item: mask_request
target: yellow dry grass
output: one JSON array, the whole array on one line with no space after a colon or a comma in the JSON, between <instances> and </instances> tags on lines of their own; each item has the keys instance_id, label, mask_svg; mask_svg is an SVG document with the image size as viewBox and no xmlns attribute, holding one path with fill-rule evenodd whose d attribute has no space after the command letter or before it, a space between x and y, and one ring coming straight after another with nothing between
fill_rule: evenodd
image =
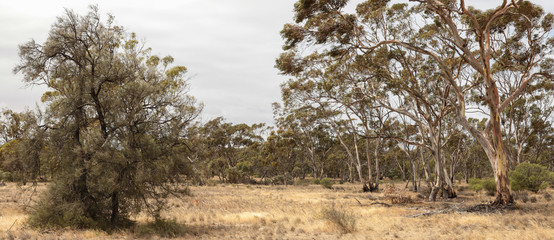
<instances>
[{"instance_id":1,"label":"yellow dry grass","mask_svg":"<svg viewBox=\"0 0 554 240\"><path fill-rule=\"evenodd\" d=\"M189 232L183 239L519 239L554 239L554 202L544 198L543 193L529 195L538 201L525 203L517 202L515 209L502 212L484 212L470 213L457 210L488 201L492 197L459 191L460 197L451 201L427 202L417 198L416 193L406 192L399 193L414 199L415 203L387 206L392 201L383 193L361 193L359 185L350 184L338 185L335 190L325 189L318 185L298 186L220 185L215 186L191 187L194 196L170 200L170 209L163 213L165 217L187 225ZM23 239L136 239L131 233L120 232L110 235L100 231L62 230L43 232L25 227L24 221L31 191L29 187L17 187L14 183L0 189L0 238ZM338 210L353 214L356 219L355 231L344 235L337 226L322 217L321 210L332 206ZM148 220L145 216L139 216L134 219L143 223ZM41 184L38 191L42 191L45 187ZM552 195L554 191L550 188L548 192Z\"/></svg>"}]
</instances>

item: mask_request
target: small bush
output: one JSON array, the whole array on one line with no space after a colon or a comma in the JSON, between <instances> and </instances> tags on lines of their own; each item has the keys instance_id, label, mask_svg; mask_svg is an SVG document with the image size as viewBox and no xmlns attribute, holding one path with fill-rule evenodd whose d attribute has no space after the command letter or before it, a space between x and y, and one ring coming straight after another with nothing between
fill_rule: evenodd
<instances>
[{"instance_id":1,"label":"small bush","mask_svg":"<svg viewBox=\"0 0 554 240\"><path fill-rule=\"evenodd\" d=\"M3 180L7 182L9 181L13 181L13 178L11 172L2 172L2 176L1 180Z\"/></svg>"},{"instance_id":2,"label":"small bush","mask_svg":"<svg viewBox=\"0 0 554 240\"><path fill-rule=\"evenodd\" d=\"M510 183L512 189L516 191L523 190L527 190L537 193L539 190L547 188L553 180L552 177L552 172L548 171L546 167L536 164L526 163L520 163L509 175Z\"/></svg>"},{"instance_id":3,"label":"small bush","mask_svg":"<svg viewBox=\"0 0 554 240\"><path fill-rule=\"evenodd\" d=\"M468 184L469 182L469 187L473 190L477 192L481 192L479 191L484 190L490 195L494 195L496 191L496 184L493 178L486 179L470 178Z\"/></svg>"},{"instance_id":4,"label":"small bush","mask_svg":"<svg viewBox=\"0 0 554 240\"><path fill-rule=\"evenodd\" d=\"M311 181L307 179L296 179L298 180L294 181L294 185L299 186L306 186L310 185Z\"/></svg>"},{"instance_id":5,"label":"small bush","mask_svg":"<svg viewBox=\"0 0 554 240\"><path fill-rule=\"evenodd\" d=\"M275 185L284 185L285 183L285 177L282 175L277 175L272 179L272 183ZM293 185L294 183L293 178L291 176L287 176L286 181L286 185Z\"/></svg>"},{"instance_id":6,"label":"small bush","mask_svg":"<svg viewBox=\"0 0 554 240\"><path fill-rule=\"evenodd\" d=\"M537 202L537 198L534 196L533 195L530 199L530 200L532 203L536 203Z\"/></svg>"},{"instance_id":7,"label":"small bush","mask_svg":"<svg viewBox=\"0 0 554 240\"><path fill-rule=\"evenodd\" d=\"M320 184L320 179L316 178L312 180L312 183L318 185Z\"/></svg>"},{"instance_id":8,"label":"small bush","mask_svg":"<svg viewBox=\"0 0 554 240\"><path fill-rule=\"evenodd\" d=\"M211 187L216 186L218 185L218 181L213 179L208 179L207 181L206 179L206 185L208 186L213 186Z\"/></svg>"},{"instance_id":9,"label":"small bush","mask_svg":"<svg viewBox=\"0 0 554 240\"><path fill-rule=\"evenodd\" d=\"M324 188L331 189L333 188L333 184L334 184L333 180L332 180L328 178L324 178L320 180L320 185L324 187Z\"/></svg>"},{"instance_id":10,"label":"small bush","mask_svg":"<svg viewBox=\"0 0 554 240\"><path fill-rule=\"evenodd\" d=\"M272 179L266 178L264 178L263 181L260 182L261 184L266 185L270 185L272 183Z\"/></svg>"},{"instance_id":11,"label":"small bush","mask_svg":"<svg viewBox=\"0 0 554 240\"><path fill-rule=\"evenodd\" d=\"M242 183L244 182L246 178L245 174L236 167L232 167L225 170L225 174L228 180L228 182L233 184Z\"/></svg>"},{"instance_id":12,"label":"small bush","mask_svg":"<svg viewBox=\"0 0 554 240\"><path fill-rule=\"evenodd\" d=\"M356 219L355 215L342 209L337 209L334 205L329 208L323 208L321 211L321 218L327 221L339 229L343 233L350 233L356 230Z\"/></svg>"},{"instance_id":13,"label":"small bush","mask_svg":"<svg viewBox=\"0 0 554 240\"><path fill-rule=\"evenodd\" d=\"M134 232L137 237L144 238L150 238L155 235L165 238L172 238L184 236L187 232L187 229L185 225L177 223L175 220L170 220L158 219L153 222L150 222L144 225L136 225Z\"/></svg>"}]
</instances>

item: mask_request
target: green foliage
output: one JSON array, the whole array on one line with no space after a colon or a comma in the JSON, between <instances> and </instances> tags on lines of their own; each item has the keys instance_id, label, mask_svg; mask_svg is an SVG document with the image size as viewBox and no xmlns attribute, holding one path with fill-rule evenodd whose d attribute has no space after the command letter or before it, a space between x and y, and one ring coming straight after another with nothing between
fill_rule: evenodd
<instances>
[{"instance_id":1,"label":"green foliage","mask_svg":"<svg viewBox=\"0 0 554 240\"><path fill-rule=\"evenodd\" d=\"M487 179L470 178L468 183L471 189L477 192L480 192L481 190L485 190L490 196L496 192L496 185L494 179L491 178Z\"/></svg>"},{"instance_id":2,"label":"green foliage","mask_svg":"<svg viewBox=\"0 0 554 240\"><path fill-rule=\"evenodd\" d=\"M294 181L294 185L297 186L306 186L310 185L311 181L308 179L298 179Z\"/></svg>"},{"instance_id":3,"label":"green foliage","mask_svg":"<svg viewBox=\"0 0 554 240\"><path fill-rule=\"evenodd\" d=\"M65 189L59 185L51 185L48 191L42 195L35 210L29 216L28 223L31 227L40 228L64 228L68 227L77 228L82 228L99 229L108 227L109 223L105 221L104 222L96 221L87 215L85 212L86 207L80 202L75 199L71 201L65 201L64 197L67 197L68 193L65 193Z\"/></svg>"},{"instance_id":4,"label":"green foliage","mask_svg":"<svg viewBox=\"0 0 554 240\"><path fill-rule=\"evenodd\" d=\"M187 142L187 154L194 156L194 163L195 172L201 183L215 176L233 183L245 183L254 181L250 178L256 175L261 176L266 175L266 167L260 160L260 149L264 139L260 136L264 128L264 124L255 124L251 125L241 124L234 124L226 122L223 117L218 117L203 124L197 123L187 130L190 137Z\"/></svg>"},{"instance_id":5,"label":"green foliage","mask_svg":"<svg viewBox=\"0 0 554 240\"><path fill-rule=\"evenodd\" d=\"M320 179L316 178L315 177L312 181L313 184L319 185L320 183Z\"/></svg>"},{"instance_id":6,"label":"green foliage","mask_svg":"<svg viewBox=\"0 0 554 240\"><path fill-rule=\"evenodd\" d=\"M183 224L178 223L174 220L157 219L152 222L149 222L144 225L136 225L134 232L135 236L141 238L145 238L152 239L153 236L158 236L164 238L169 238L182 237L188 232L187 227Z\"/></svg>"},{"instance_id":7,"label":"green foliage","mask_svg":"<svg viewBox=\"0 0 554 240\"><path fill-rule=\"evenodd\" d=\"M511 187L514 191L527 190L537 192L541 189L547 188L553 181L552 174L546 167L537 164L527 163L520 163L514 170L510 172L509 176Z\"/></svg>"},{"instance_id":8,"label":"green foliage","mask_svg":"<svg viewBox=\"0 0 554 240\"><path fill-rule=\"evenodd\" d=\"M325 188L330 189L334 188L333 187L334 181L332 179L326 178L324 178L320 180L320 185Z\"/></svg>"},{"instance_id":9,"label":"green foliage","mask_svg":"<svg viewBox=\"0 0 554 240\"><path fill-rule=\"evenodd\" d=\"M321 214L321 218L327 221L335 226L343 233L351 233L356 231L356 223L357 219L355 215L342 209L338 209L333 205L328 208L323 208L320 213Z\"/></svg>"},{"instance_id":10,"label":"green foliage","mask_svg":"<svg viewBox=\"0 0 554 240\"><path fill-rule=\"evenodd\" d=\"M225 174L229 183L235 183L233 184L240 183L241 183L243 179L243 175L241 171L237 170L236 166L225 170Z\"/></svg>"},{"instance_id":11,"label":"green foliage","mask_svg":"<svg viewBox=\"0 0 554 240\"><path fill-rule=\"evenodd\" d=\"M286 183L284 175L276 175L272 180L272 184L277 185L293 185L294 183L293 179L292 177L287 175L286 179Z\"/></svg>"},{"instance_id":12,"label":"green foliage","mask_svg":"<svg viewBox=\"0 0 554 240\"><path fill-rule=\"evenodd\" d=\"M268 185L272 184L272 179L268 178L264 178L262 182L260 183L264 185Z\"/></svg>"},{"instance_id":13,"label":"green foliage","mask_svg":"<svg viewBox=\"0 0 554 240\"><path fill-rule=\"evenodd\" d=\"M12 176L13 175L9 172L6 172L0 171L0 180L9 181L13 181Z\"/></svg>"},{"instance_id":14,"label":"green foliage","mask_svg":"<svg viewBox=\"0 0 554 240\"><path fill-rule=\"evenodd\" d=\"M29 128L22 127L21 134L13 134L23 147L16 147L17 158L25 157L24 161L13 161L22 165L15 168L26 177L36 180L41 159L48 159L54 180L29 221L35 226L91 228L109 229L129 226L129 216L143 212L157 219L166 205L168 196L186 195L188 190L182 183L186 175L191 173L186 151L185 136L190 123L201 113L193 97L187 94L186 80L183 75L187 68L180 66L167 66L172 58L162 59L166 71L156 65L161 64L158 57L150 55L150 49L144 50L134 33L128 34L120 27L113 25L113 17L109 16L106 22L102 21L97 7L92 6L88 14L83 17L69 10L53 24L45 43L39 45L33 41L20 45L20 64L14 69L23 75L24 82L33 85L46 84L50 92L45 100L45 113L33 118L28 116ZM35 126L48 126L43 129Z\"/></svg>"}]
</instances>

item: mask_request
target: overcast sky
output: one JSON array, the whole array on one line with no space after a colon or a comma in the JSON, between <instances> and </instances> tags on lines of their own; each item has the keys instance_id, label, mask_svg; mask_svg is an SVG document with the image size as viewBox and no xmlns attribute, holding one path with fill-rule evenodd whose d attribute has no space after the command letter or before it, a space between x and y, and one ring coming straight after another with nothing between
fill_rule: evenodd
<instances>
[{"instance_id":1,"label":"overcast sky","mask_svg":"<svg viewBox=\"0 0 554 240\"><path fill-rule=\"evenodd\" d=\"M139 39L145 40L147 46L152 48L154 54L164 56L170 54L175 58L177 64L187 66L191 78L191 94L205 104L202 120L206 121L217 116L223 116L229 121L235 123L256 123L260 122L273 123L271 102L280 101L279 84L288 78L280 75L274 67L275 60L281 52L282 40L279 33L285 23L292 22L294 0L183 0L179 1L159 0L155 1L121 0L66 0L62 1L28 0L7 1L1 0L0 8L0 108L8 108L20 111L27 107L34 108L45 89L41 87L25 87L21 80L21 75L14 75L11 70L18 63L17 46L32 39L41 44L45 41L51 25L57 16L63 15L65 8L72 9L82 15L87 14L89 4L97 4L102 13L110 13L115 16L117 25L123 26L128 32L136 32ZM502 1L484 0L467 0L468 5L476 4L489 7ZM554 1L549 0L536 1L549 12L554 12Z\"/></svg>"}]
</instances>

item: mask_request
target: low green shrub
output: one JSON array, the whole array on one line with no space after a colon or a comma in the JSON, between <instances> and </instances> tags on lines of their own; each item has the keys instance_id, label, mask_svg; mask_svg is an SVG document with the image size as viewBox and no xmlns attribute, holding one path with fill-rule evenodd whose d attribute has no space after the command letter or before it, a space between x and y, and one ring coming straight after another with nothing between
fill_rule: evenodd
<instances>
[{"instance_id":1,"label":"low green shrub","mask_svg":"<svg viewBox=\"0 0 554 240\"><path fill-rule=\"evenodd\" d=\"M334 183L332 179L326 178L324 178L320 180L320 185L323 186L323 187L328 189L332 189Z\"/></svg>"},{"instance_id":2,"label":"low green shrub","mask_svg":"<svg viewBox=\"0 0 554 240\"><path fill-rule=\"evenodd\" d=\"M294 185L299 186L306 186L310 185L311 181L308 179L298 179L294 181Z\"/></svg>"},{"instance_id":3,"label":"low green shrub","mask_svg":"<svg viewBox=\"0 0 554 240\"><path fill-rule=\"evenodd\" d=\"M313 184L319 185L320 183L320 179L316 178L315 177L312 181Z\"/></svg>"},{"instance_id":4,"label":"low green shrub","mask_svg":"<svg viewBox=\"0 0 554 240\"><path fill-rule=\"evenodd\" d=\"M270 185L272 183L272 179L268 178L264 178L261 182L260 180L260 184L266 185Z\"/></svg>"},{"instance_id":5,"label":"low green shrub","mask_svg":"<svg viewBox=\"0 0 554 240\"><path fill-rule=\"evenodd\" d=\"M10 182L13 181L13 176L11 172L1 172L0 180L3 180L7 182L10 181Z\"/></svg>"},{"instance_id":6,"label":"low green shrub","mask_svg":"<svg viewBox=\"0 0 554 240\"><path fill-rule=\"evenodd\" d=\"M548 171L546 167L536 164L526 163L520 163L514 170L510 172L509 176L511 188L516 191L524 190L528 190L536 193L540 190L546 188L554 181L552 172Z\"/></svg>"},{"instance_id":7,"label":"low green shrub","mask_svg":"<svg viewBox=\"0 0 554 240\"><path fill-rule=\"evenodd\" d=\"M293 178L291 176L287 176L286 181L285 183L285 177L282 175L277 175L272 179L272 183L275 185L293 185L294 183Z\"/></svg>"},{"instance_id":8,"label":"low green shrub","mask_svg":"<svg viewBox=\"0 0 554 240\"><path fill-rule=\"evenodd\" d=\"M496 184L494 180L495 179L490 178L486 179L470 178L469 181L469 187L473 190L477 192L481 192L479 191L484 190L490 195L493 195L496 191Z\"/></svg>"}]
</instances>

